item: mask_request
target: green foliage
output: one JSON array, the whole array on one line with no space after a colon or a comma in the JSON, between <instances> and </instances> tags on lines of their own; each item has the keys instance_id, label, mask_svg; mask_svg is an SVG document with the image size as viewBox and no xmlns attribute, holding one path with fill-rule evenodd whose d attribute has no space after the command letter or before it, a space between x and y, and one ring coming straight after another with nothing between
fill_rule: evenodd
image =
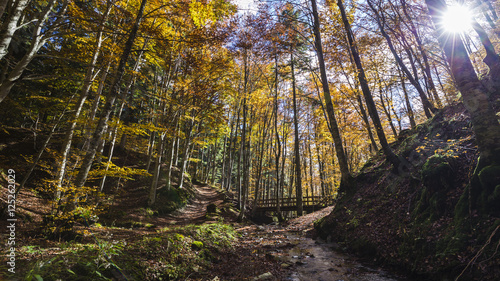
<instances>
[{"instance_id":1,"label":"green foliage","mask_svg":"<svg viewBox=\"0 0 500 281\"><path fill-rule=\"evenodd\" d=\"M55 257L47 261L37 261L33 267L28 272L25 277L25 280L29 281L33 280L42 281L44 280L42 276L43 275L47 272L53 267L57 266L63 261L59 260L57 262Z\"/></svg>"},{"instance_id":2,"label":"green foliage","mask_svg":"<svg viewBox=\"0 0 500 281\"><path fill-rule=\"evenodd\" d=\"M39 246L33 245L26 245L28 246L23 246L20 250L20 252L30 254L38 254L43 252L40 248Z\"/></svg>"},{"instance_id":3,"label":"green foliage","mask_svg":"<svg viewBox=\"0 0 500 281\"><path fill-rule=\"evenodd\" d=\"M202 249L204 245L203 246L203 242L199 241L193 241L191 245L191 246L193 249L194 250L200 250Z\"/></svg>"},{"instance_id":4,"label":"green foliage","mask_svg":"<svg viewBox=\"0 0 500 281\"><path fill-rule=\"evenodd\" d=\"M46 236L50 238L71 240L81 236L87 236L88 232L84 230L82 231L74 231L73 227L75 223L79 222L85 225L96 223L99 218L98 215L102 213L105 207L104 205L87 204L86 199L81 197L78 199L81 203L73 209L69 208L68 205L62 205L60 212L55 212L44 217L44 226L43 231Z\"/></svg>"},{"instance_id":5,"label":"green foliage","mask_svg":"<svg viewBox=\"0 0 500 281\"><path fill-rule=\"evenodd\" d=\"M206 267L210 265L206 262L212 258L212 251L220 251L222 248L231 246L235 239L237 234L232 227L219 223L214 224L196 225L189 225L184 227L174 228L165 228L160 230L157 235L144 237L142 241L129 245L128 249L128 253L141 257L141 259L135 259L132 264L122 265L122 268L133 268L138 279L144 280L158 280L162 279L173 280L184 278L189 274L201 267Z\"/></svg>"},{"instance_id":6,"label":"green foliage","mask_svg":"<svg viewBox=\"0 0 500 281\"><path fill-rule=\"evenodd\" d=\"M113 260L114 257L121 255L126 243L119 241L112 241L98 240L97 244L85 244L71 243L63 244L61 248L61 253L55 257L48 259L37 260L26 273L24 280L111 280L112 274L112 270L120 270Z\"/></svg>"},{"instance_id":7,"label":"green foliage","mask_svg":"<svg viewBox=\"0 0 500 281\"><path fill-rule=\"evenodd\" d=\"M181 189L173 187L169 189L163 188L158 190L157 199L153 208L158 214L162 215L167 214L182 207L186 205L188 200L191 196L191 193L186 189Z\"/></svg>"},{"instance_id":8,"label":"green foliage","mask_svg":"<svg viewBox=\"0 0 500 281\"><path fill-rule=\"evenodd\" d=\"M121 178L129 180L134 180L134 176L144 177L147 176L152 176L146 170L142 169L138 169L126 167L119 167L110 161L108 162L103 162L99 163L98 167L89 172L88 180L93 180L102 178L103 176Z\"/></svg>"}]
</instances>

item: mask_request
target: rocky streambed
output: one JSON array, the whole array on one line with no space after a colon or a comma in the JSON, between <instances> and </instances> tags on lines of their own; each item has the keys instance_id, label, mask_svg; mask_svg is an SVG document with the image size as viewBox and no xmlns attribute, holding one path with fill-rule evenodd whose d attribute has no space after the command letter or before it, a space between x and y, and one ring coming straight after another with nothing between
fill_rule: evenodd
<instances>
[{"instance_id":1,"label":"rocky streambed","mask_svg":"<svg viewBox=\"0 0 500 281\"><path fill-rule=\"evenodd\" d=\"M377 266L369 265L355 257L342 252L338 244L313 239L307 236L305 230L290 230L290 228L276 225L250 227L247 232L242 232L243 239L251 243L260 243L263 249L255 255L264 255L268 258L278 261L284 269L288 272L286 280L295 281L306 281L308 280L327 281L408 281L412 279L387 271ZM273 280L275 279L271 274L267 273L256 277L252 280Z\"/></svg>"}]
</instances>

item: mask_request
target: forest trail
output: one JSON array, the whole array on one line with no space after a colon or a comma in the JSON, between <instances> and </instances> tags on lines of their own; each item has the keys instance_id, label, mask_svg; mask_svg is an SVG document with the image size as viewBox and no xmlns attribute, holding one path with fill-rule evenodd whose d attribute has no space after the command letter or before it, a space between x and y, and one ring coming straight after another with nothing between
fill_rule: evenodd
<instances>
[{"instance_id":1,"label":"forest trail","mask_svg":"<svg viewBox=\"0 0 500 281\"><path fill-rule=\"evenodd\" d=\"M171 223L178 224L191 224L204 223L206 220L207 210L207 206L211 204L215 204L219 207L223 203L224 195L208 185L204 184L199 185L193 185L194 192L194 196L186 206L166 216L165 220Z\"/></svg>"},{"instance_id":2,"label":"forest trail","mask_svg":"<svg viewBox=\"0 0 500 281\"><path fill-rule=\"evenodd\" d=\"M116 205L110 206L109 218L104 218L107 225L116 226L118 228L93 229L94 232L99 232L103 237L112 236L117 239L123 239L129 241L134 241L138 239L142 239L142 236L155 233L160 229L195 224L209 223L214 221L207 218L207 205L214 204L219 208L224 200L224 194L206 184L194 184L189 188L193 195L184 206L168 214L161 214L155 213L144 207L147 203L147 194L144 190L143 184L130 184L118 199Z\"/></svg>"}]
</instances>

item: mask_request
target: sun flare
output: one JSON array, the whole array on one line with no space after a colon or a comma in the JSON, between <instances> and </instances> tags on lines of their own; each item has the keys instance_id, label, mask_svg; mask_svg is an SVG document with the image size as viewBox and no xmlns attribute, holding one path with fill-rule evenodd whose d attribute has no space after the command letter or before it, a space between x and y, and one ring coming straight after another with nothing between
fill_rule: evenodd
<instances>
[{"instance_id":1,"label":"sun flare","mask_svg":"<svg viewBox=\"0 0 500 281\"><path fill-rule=\"evenodd\" d=\"M468 7L460 5L452 5L454 6L449 6L447 11L443 13L442 24L446 31L453 33L461 33L467 31L471 27L472 19L471 11Z\"/></svg>"}]
</instances>

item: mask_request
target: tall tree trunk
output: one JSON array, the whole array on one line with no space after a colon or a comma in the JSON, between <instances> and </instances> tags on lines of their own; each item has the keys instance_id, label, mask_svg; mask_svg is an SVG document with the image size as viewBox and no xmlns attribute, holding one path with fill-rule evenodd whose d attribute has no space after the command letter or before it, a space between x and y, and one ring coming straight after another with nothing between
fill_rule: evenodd
<instances>
[{"instance_id":1,"label":"tall tree trunk","mask_svg":"<svg viewBox=\"0 0 500 281\"><path fill-rule=\"evenodd\" d=\"M382 90L379 90L379 94L382 107L382 108L388 119L389 124L393 133L394 137L397 137L397 131L393 123L392 116L390 112L390 110L384 101L385 98ZM386 102L389 103L389 102L390 101Z\"/></svg>"},{"instance_id":2,"label":"tall tree trunk","mask_svg":"<svg viewBox=\"0 0 500 281\"><path fill-rule=\"evenodd\" d=\"M377 153L378 149L379 149L374 138L370 122L363 104L360 93L355 95L357 95L356 99L358 103L358 105L360 109L361 115L366 127L370 141L371 147L373 151L373 153Z\"/></svg>"},{"instance_id":3,"label":"tall tree trunk","mask_svg":"<svg viewBox=\"0 0 500 281\"><path fill-rule=\"evenodd\" d=\"M262 176L263 164L265 153L266 148L265 145L266 144L268 127L267 120L267 113L264 121L264 125L261 133L262 137L260 141L259 148L258 163L259 163L257 167L257 176L255 190L255 198L254 203L252 207L252 215L254 215L257 208L257 204L259 200L261 191L261 180ZM269 147L269 142L267 142L267 146Z\"/></svg>"},{"instance_id":4,"label":"tall tree trunk","mask_svg":"<svg viewBox=\"0 0 500 281\"><path fill-rule=\"evenodd\" d=\"M30 176L38 164L39 160L40 160L52 137L57 127L61 121L67 110L72 99L73 99L73 95L68 101L68 102L63 110L60 114L55 123L52 127L50 131L48 136L42 146L38 151L37 155L33 161L33 162L29 169L25 174L18 188L16 189L15 196L17 196L20 191L24 186L27 182ZM4 213L6 210L5 208L0 214L0 215ZM7 204L6 207L7 209Z\"/></svg>"},{"instance_id":5,"label":"tall tree trunk","mask_svg":"<svg viewBox=\"0 0 500 281\"><path fill-rule=\"evenodd\" d=\"M9 16L5 18L3 22L0 30L1 34L0 41L0 59L1 61L8 52L8 49L14 35L18 28L19 21L24 10L28 5L30 1L28 0L12 0L12 7L9 12ZM0 17L4 16L4 11L6 7L8 1L4 0L2 4L0 4L1 8L0 13Z\"/></svg>"},{"instance_id":6,"label":"tall tree trunk","mask_svg":"<svg viewBox=\"0 0 500 281\"><path fill-rule=\"evenodd\" d=\"M238 221L242 221L245 215L246 204L248 188L249 188L249 171L248 159L249 153L246 148L247 140L247 96L249 75L248 66L248 51L246 48L244 51L244 79L243 116L242 130L241 153L243 157L243 185L241 191L241 206L240 213L238 217Z\"/></svg>"},{"instance_id":7,"label":"tall tree trunk","mask_svg":"<svg viewBox=\"0 0 500 281\"><path fill-rule=\"evenodd\" d=\"M167 190L170 190L171 186L172 176L172 170L174 162L174 155L175 145L178 138L177 133L179 125L179 119L177 114L176 114L173 121L175 125L174 132L175 132L174 136L171 141L171 144L169 145L167 157L168 163L167 161L166 182L166 186Z\"/></svg>"},{"instance_id":8,"label":"tall tree trunk","mask_svg":"<svg viewBox=\"0 0 500 281\"><path fill-rule=\"evenodd\" d=\"M132 71L133 71L130 77L125 89L122 93L121 98L121 103L117 113L117 118L116 116L117 123L115 127L111 131L111 141L109 145L108 158L106 165L105 171L107 172L109 169L109 164L112 160L117 137L118 133L118 128L121 121L121 117L125 107L127 94L128 94L134 83L135 77L133 73L137 72L140 67L141 60L144 50L148 43L146 39L141 50L139 53ZM105 174L101 180L100 187L101 193L107 178ZM125 139L126 133L122 137L122 141Z\"/></svg>"},{"instance_id":9,"label":"tall tree trunk","mask_svg":"<svg viewBox=\"0 0 500 281\"><path fill-rule=\"evenodd\" d=\"M107 81L107 76L111 67L112 63L113 60L109 59L107 65L102 71L101 75L99 79L99 83L97 89L94 100L92 104L88 119L84 127L85 135L85 139L90 139L92 135L92 129L91 131L92 123L95 119L99 105L103 90L104 90L106 79Z\"/></svg>"},{"instance_id":10,"label":"tall tree trunk","mask_svg":"<svg viewBox=\"0 0 500 281\"><path fill-rule=\"evenodd\" d=\"M324 172L324 163L321 158L320 153L320 149L318 139L318 135L319 134L315 133L315 144L317 156L319 173L320 177L321 190L323 198L325 195L326 197L326 188Z\"/></svg>"},{"instance_id":11,"label":"tall tree trunk","mask_svg":"<svg viewBox=\"0 0 500 281\"><path fill-rule=\"evenodd\" d=\"M294 69L294 64L293 49L290 53L291 65L292 86L293 100L293 107L294 139L294 150L295 158L294 156L295 164L295 179L296 193L297 207L296 205L297 216L303 216L303 206L302 181L301 175L300 154L299 132L298 119L297 100L296 93L296 85Z\"/></svg>"},{"instance_id":12,"label":"tall tree trunk","mask_svg":"<svg viewBox=\"0 0 500 281\"><path fill-rule=\"evenodd\" d=\"M383 37L385 38L390 50L399 66L416 89L419 94L423 104L423 106L429 110L434 114L437 110L429 101L425 93L417 79L412 75L397 52L392 42L392 40L385 30L385 23L383 18L381 19L378 11L374 7L371 0L366 1L370 7L375 14L375 19ZM427 118L431 118L432 117L428 111L425 111ZM339 4L342 0L338 0ZM347 18L346 20L346 21L348 25Z\"/></svg>"},{"instance_id":13,"label":"tall tree trunk","mask_svg":"<svg viewBox=\"0 0 500 281\"><path fill-rule=\"evenodd\" d=\"M183 188L184 181L186 170L187 172L187 167L189 160L190 151L189 149L191 144L192 136L192 132L194 128L194 118L188 126L184 145L183 150L182 157L180 180L179 184L179 188Z\"/></svg>"},{"instance_id":14,"label":"tall tree trunk","mask_svg":"<svg viewBox=\"0 0 500 281\"><path fill-rule=\"evenodd\" d=\"M489 165L500 165L500 125L488 99L488 91L484 85L479 79L468 56L466 49L462 40L458 34L456 35L445 34L445 30L439 23L440 17L440 13L446 9L446 3L442 0L425 0L438 35L438 40L445 53L451 68L454 79L461 94L464 105L471 115L471 119L480 155L476 169L475 176L485 167ZM489 75L493 75L496 79L500 73L494 72L498 67L493 67L490 71ZM496 89L497 93L500 89L497 85Z\"/></svg>"},{"instance_id":15,"label":"tall tree trunk","mask_svg":"<svg viewBox=\"0 0 500 281\"><path fill-rule=\"evenodd\" d=\"M407 113L410 123L410 125L412 129L416 127L416 124L414 114L411 103L409 97L408 91L407 91L405 82L404 77L404 75L399 71L401 82L401 84L405 100Z\"/></svg>"},{"instance_id":16,"label":"tall tree trunk","mask_svg":"<svg viewBox=\"0 0 500 281\"><path fill-rule=\"evenodd\" d=\"M314 23L313 29L315 38L315 44L318 61L320 68L321 79L322 83L327 113L330 125L331 133L334 141L336 153L338 159L341 176L340 190L347 190L352 182L352 177L350 173L347 158L343 146L340 132L335 115L328 82L323 54L320 30L320 25L316 0L311 0Z\"/></svg>"},{"instance_id":17,"label":"tall tree trunk","mask_svg":"<svg viewBox=\"0 0 500 281\"><path fill-rule=\"evenodd\" d=\"M224 186L225 178L226 161L227 145L228 139L227 135L224 134L223 147L223 151L221 161L222 161L221 166L221 180L220 178L221 189L223 189L225 185Z\"/></svg>"},{"instance_id":18,"label":"tall tree trunk","mask_svg":"<svg viewBox=\"0 0 500 281\"><path fill-rule=\"evenodd\" d=\"M359 81L365 100L370 116L373 122L383 151L387 159L394 167L398 167L400 163L397 155L393 152L388 143L377 111L376 106L369 88L359 54L354 42L355 42L354 36L352 33L349 21L348 21L342 1L343 0L337 0L337 4L341 13L342 19L345 29L352 57L355 63L356 68L358 71L358 77Z\"/></svg>"},{"instance_id":19,"label":"tall tree trunk","mask_svg":"<svg viewBox=\"0 0 500 281\"><path fill-rule=\"evenodd\" d=\"M275 56L275 81L274 112L274 126L276 147L275 154L275 163L276 183L275 187L276 209L278 216L281 216L280 197L280 192L279 192L281 184L280 173L280 167L281 147L281 143L278 128L278 80L279 76L278 69L279 68L278 61L278 55L276 51Z\"/></svg>"},{"instance_id":20,"label":"tall tree trunk","mask_svg":"<svg viewBox=\"0 0 500 281\"><path fill-rule=\"evenodd\" d=\"M311 134L309 130L307 149L308 147L309 161L309 177L310 185L312 196L316 195L315 194L314 190L313 175L313 159L311 147Z\"/></svg>"},{"instance_id":21,"label":"tall tree trunk","mask_svg":"<svg viewBox=\"0 0 500 281\"><path fill-rule=\"evenodd\" d=\"M125 45L113 82L109 92L108 93L105 106L104 106L102 115L90 142L89 150L88 149L75 182L75 187L82 187L85 183L95 156L97 152L97 148L107 127L107 123L109 119L114 104L119 94L121 81L124 74L126 65L132 49L133 44L135 40L139 26L141 22L147 0L142 0L136 19Z\"/></svg>"},{"instance_id":22,"label":"tall tree trunk","mask_svg":"<svg viewBox=\"0 0 500 281\"><path fill-rule=\"evenodd\" d=\"M44 8L36 23L32 33L32 38L29 44L29 48L23 57L17 63L7 76L7 77L0 82L0 104L10 92L15 83L19 80L31 61L39 50L50 38L44 35L44 29L46 29L45 23L48 21L49 15L53 8L57 0L50 0ZM65 13L67 6L67 1L64 5L59 12L60 16ZM62 16L53 24L58 25L62 20ZM0 53L1 51L2 45L0 45Z\"/></svg>"},{"instance_id":23,"label":"tall tree trunk","mask_svg":"<svg viewBox=\"0 0 500 281\"><path fill-rule=\"evenodd\" d=\"M413 20L409 14L407 6L406 0L401 0L403 9L403 13L404 13L407 19L405 22L408 26L410 31L413 35L415 39L417 47L422 57L424 66L423 69L426 76L427 82L429 85L430 90L438 107L440 108L442 107L442 103L437 91L436 87L432 78L431 70L427 53L424 48L422 41Z\"/></svg>"},{"instance_id":24,"label":"tall tree trunk","mask_svg":"<svg viewBox=\"0 0 500 281\"><path fill-rule=\"evenodd\" d=\"M55 200L58 200L60 196L60 191L66 170L67 161L78 119L83 109L84 104L87 98L94 79L93 79L98 58L100 53L103 40L104 23L107 19L110 13L112 5L108 0L106 10L101 19L99 31L96 36L96 41L93 55L85 76L83 86L81 90L79 99L76 105L76 109L69 127L66 133L61 150L61 160L57 169L56 182L56 187Z\"/></svg>"},{"instance_id":25,"label":"tall tree trunk","mask_svg":"<svg viewBox=\"0 0 500 281\"><path fill-rule=\"evenodd\" d=\"M148 204L147 202L148 207L152 207L155 204L156 200L156 192L158 185L159 179L161 172L162 157L164 144L165 142L165 133L160 134L160 139L158 145L159 147L157 152L157 156L155 162L155 167L153 173L153 179L150 187L148 199Z\"/></svg>"}]
</instances>

